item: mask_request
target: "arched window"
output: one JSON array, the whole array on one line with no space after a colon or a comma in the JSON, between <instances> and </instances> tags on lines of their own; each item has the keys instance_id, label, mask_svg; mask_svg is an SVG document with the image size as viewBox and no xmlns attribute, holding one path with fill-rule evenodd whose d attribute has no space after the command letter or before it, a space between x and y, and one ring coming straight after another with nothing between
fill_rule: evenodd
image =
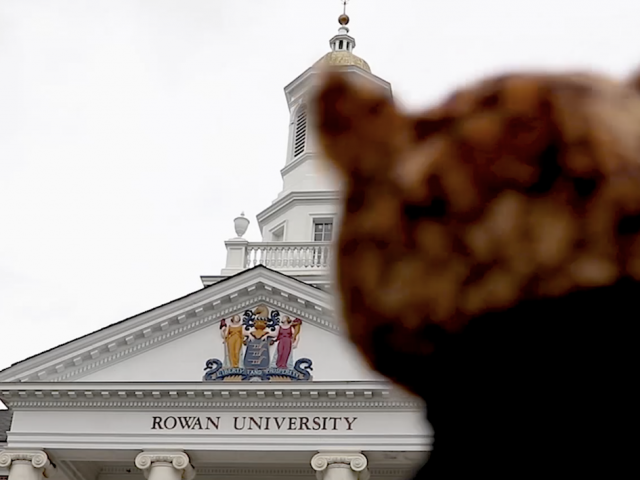
<instances>
[{"instance_id":1,"label":"arched window","mask_svg":"<svg viewBox=\"0 0 640 480\"><path fill-rule=\"evenodd\" d=\"M307 111L306 106L302 106L298 111L296 118L294 135L293 142L293 157L296 158L302 154L305 150L306 141L307 133Z\"/></svg>"}]
</instances>

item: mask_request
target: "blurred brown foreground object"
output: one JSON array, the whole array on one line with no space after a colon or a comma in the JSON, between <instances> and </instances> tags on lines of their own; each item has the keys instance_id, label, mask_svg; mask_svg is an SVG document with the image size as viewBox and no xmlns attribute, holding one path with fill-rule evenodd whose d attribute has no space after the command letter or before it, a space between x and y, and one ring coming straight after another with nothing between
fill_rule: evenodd
<instances>
[{"instance_id":1,"label":"blurred brown foreground object","mask_svg":"<svg viewBox=\"0 0 640 480\"><path fill-rule=\"evenodd\" d=\"M374 369L427 400L428 418L435 430L434 451L418 478L467 478L485 473L493 478L593 474L610 475L634 471L639 417L636 410L640 312L640 80L625 82L587 73L516 73L488 79L456 92L439 105L420 114L403 113L388 97L352 82L348 75L328 71L314 104L319 140L328 158L345 177L344 210L337 247L339 294L350 337Z\"/></svg>"}]
</instances>

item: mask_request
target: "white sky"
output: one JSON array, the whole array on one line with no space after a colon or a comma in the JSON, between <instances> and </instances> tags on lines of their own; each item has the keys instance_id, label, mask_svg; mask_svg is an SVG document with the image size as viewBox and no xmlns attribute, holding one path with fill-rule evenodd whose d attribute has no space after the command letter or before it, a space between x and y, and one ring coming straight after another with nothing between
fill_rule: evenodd
<instances>
[{"instance_id":1,"label":"white sky","mask_svg":"<svg viewBox=\"0 0 640 480\"><path fill-rule=\"evenodd\" d=\"M201 288L200 274L218 274L225 261L224 240L234 235L232 220L243 209L253 221L247 237L259 241L254 216L274 199L282 185L279 171L285 162L288 116L283 87L329 50L328 41L337 31L341 3L337 0L1 0L0 5L0 368L56 345ZM526 67L588 67L623 76L640 64L640 3L636 0L444 0L353 0L349 6L351 32L357 41L356 53L367 60L375 73L392 83L396 97L412 107L426 106L460 83L501 69Z\"/></svg>"}]
</instances>

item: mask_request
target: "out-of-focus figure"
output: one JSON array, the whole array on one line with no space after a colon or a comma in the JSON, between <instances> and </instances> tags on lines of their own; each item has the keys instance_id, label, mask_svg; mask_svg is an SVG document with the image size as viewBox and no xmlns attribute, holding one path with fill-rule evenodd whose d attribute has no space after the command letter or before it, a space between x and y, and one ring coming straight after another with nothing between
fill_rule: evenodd
<instances>
[{"instance_id":1,"label":"out-of-focus figure","mask_svg":"<svg viewBox=\"0 0 640 480\"><path fill-rule=\"evenodd\" d=\"M634 438L638 425L636 409L640 309L640 82L623 82L590 73L515 73L484 80L454 93L441 104L418 115L403 113L386 95L354 82L348 75L328 72L314 105L318 135L327 157L345 177L344 212L336 249L338 282L344 319L351 339L375 369L427 401L427 415L435 431L434 450L419 478L461 478L486 474L493 478L595 474L613 476L634 468Z\"/></svg>"}]
</instances>

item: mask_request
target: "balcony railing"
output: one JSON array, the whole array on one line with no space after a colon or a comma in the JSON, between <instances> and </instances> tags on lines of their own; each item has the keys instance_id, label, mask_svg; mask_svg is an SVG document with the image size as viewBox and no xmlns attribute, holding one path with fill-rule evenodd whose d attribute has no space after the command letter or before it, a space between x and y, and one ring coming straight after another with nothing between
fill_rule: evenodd
<instances>
[{"instance_id":1,"label":"balcony railing","mask_svg":"<svg viewBox=\"0 0 640 480\"><path fill-rule=\"evenodd\" d=\"M254 242L246 245L245 268L250 268L258 265L262 265L277 270L316 270L327 269L330 265L330 242L310 242L306 243L290 242Z\"/></svg>"}]
</instances>

